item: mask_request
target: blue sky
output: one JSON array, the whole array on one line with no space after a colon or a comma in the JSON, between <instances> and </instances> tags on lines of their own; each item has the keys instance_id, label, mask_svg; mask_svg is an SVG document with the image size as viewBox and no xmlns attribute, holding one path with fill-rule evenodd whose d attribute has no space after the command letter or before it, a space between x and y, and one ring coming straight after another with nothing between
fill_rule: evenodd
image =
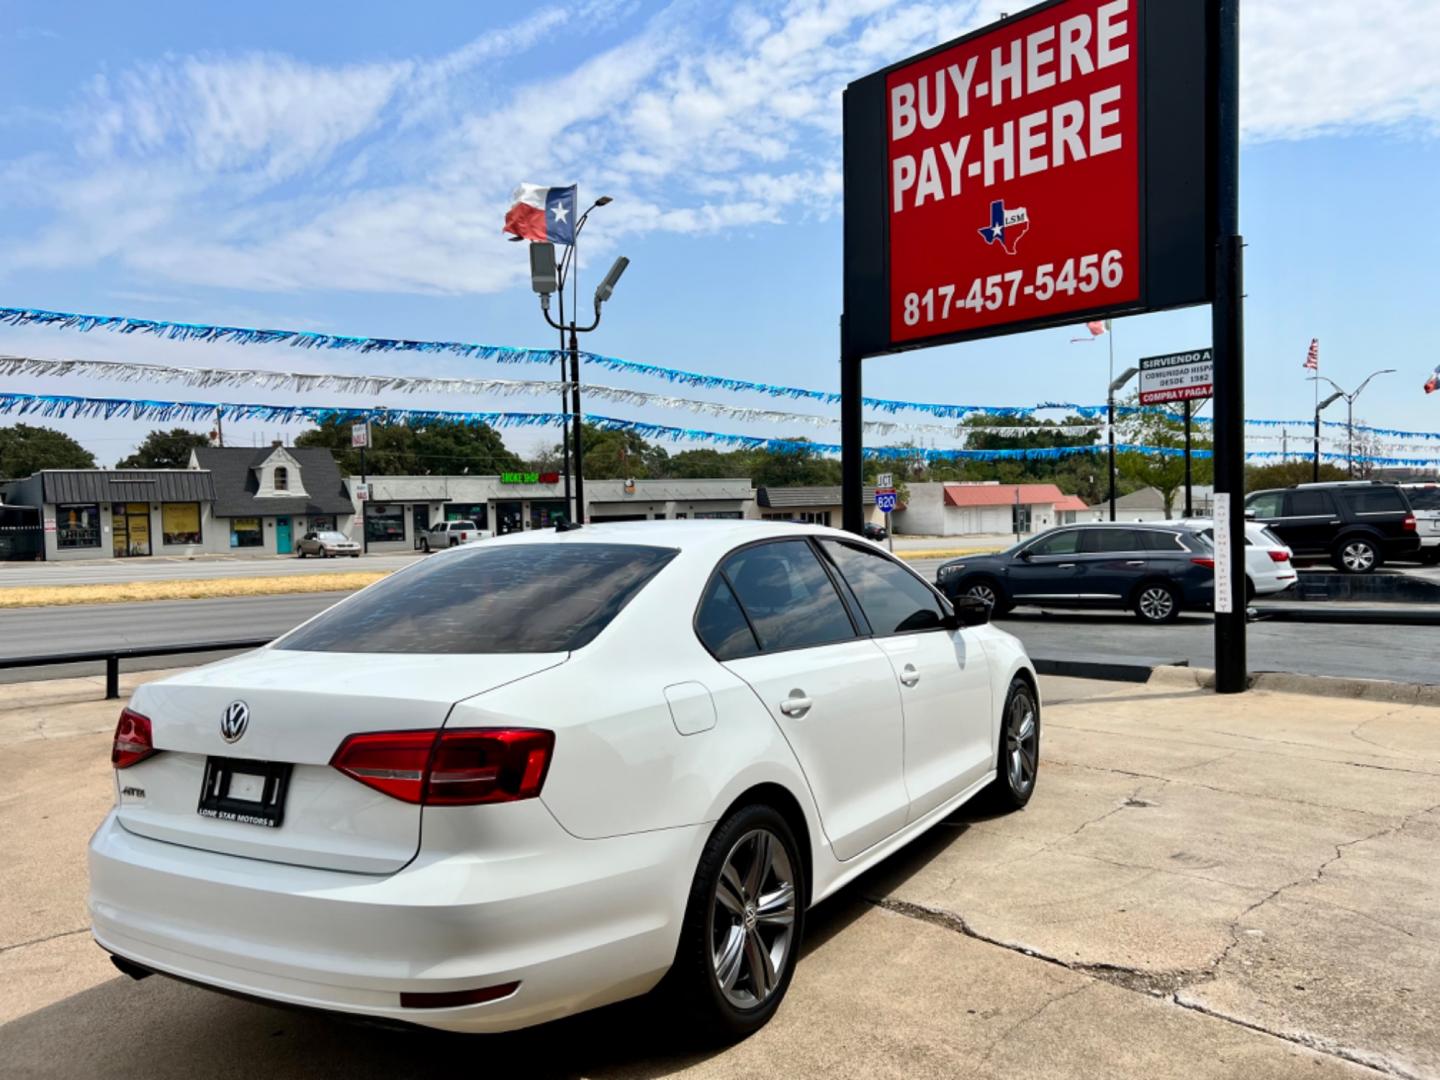
<instances>
[{"instance_id":1,"label":"blue sky","mask_svg":"<svg viewBox=\"0 0 1440 1080\"><path fill-rule=\"evenodd\" d=\"M615 196L588 226L583 291L620 252L633 262L589 348L629 359L773 382L834 389L840 290L839 92L851 78L975 27L1014 5L964 0L794 0L741 4L578 1L533 7L466 3L88 4L10 0L0 32L0 305L395 336L551 345L526 282L525 248L505 242L498 228L515 182L580 183L582 197ZM1248 242L1248 412L1254 416L1305 417L1313 394L1300 366L1311 336L1322 339L1322 371L1349 386L1377 367L1399 368L1367 389L1358 413L1376 426L1436 431L1440 399L1419 389L1436 362L1440 148L1440 14L1432 0L1249 0L1244 28L1243 228ZM1057 330L870 361L866 391L877 396L989 404L1102 400L1108 359L1103 343L1071 345L1072 331ZM3 328L0 351L25 355L344 372L415 372L416 360ZM1117 361L1209 342L1208 311L1201 309L1118 322ZM745 424L683 412L596 403L595 411L687 426L832 439L837 429ZM150 425L58 420L107 464L124 455ZM593 382L817 413L821 408L687 389L593 370ZM0 390L132 395L135 387L96 380L0 380ZM427 357L418 364L434 374L525 377L516 367ZM549 399L403 398L430 407L548 409ZM227 428L227 438L252 439L281 433L273 426ZM198 398L203 393L176 386L144 389L144 396ZM284 400L278 392L231 390L229 400ZM506 434L518 450L553 438L530 432ZM304 398L317 404L365 402L328 393Z\"/></svg>"}]
</instances>

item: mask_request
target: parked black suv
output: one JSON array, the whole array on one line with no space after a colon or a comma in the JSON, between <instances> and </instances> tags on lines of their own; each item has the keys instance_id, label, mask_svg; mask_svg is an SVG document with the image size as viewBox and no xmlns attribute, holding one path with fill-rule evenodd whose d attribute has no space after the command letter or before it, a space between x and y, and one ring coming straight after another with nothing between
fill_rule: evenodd
<instances>
[{"instance_id":1,"label":"parked black suv","mask_svg":"<svg viewBox=\"0 0 1440 1080\"><path fill-rule=\"evenodd\" d=\"M1251 493L1246 500L1246 516L1262 522L1281 537L1297 556L1328 556L1336 568L1347 573L1369 573L1388 559L1417 558L1421 545L1414 512L1404 492L1397 485L1373 481L1308 484Z\"/></svg>"},{"instance_id":2,"label":"parked black suv","mask_svg":"<svg viewBox=\"0 0 1440 1080\"><path fill-rule=\"evenodd\" d=\"M1104 523L1059 527L995 555L965 557L940 566L936 585L953 601L965 595L986 602L997 615L1021 604L1055 608L1129 608L1146 622L1161 623L1177 618L1182 609L1203 610L1213 605L1214 559L1210 542L1196 531L1176 526Z\"/></svg>"}]
</instances>

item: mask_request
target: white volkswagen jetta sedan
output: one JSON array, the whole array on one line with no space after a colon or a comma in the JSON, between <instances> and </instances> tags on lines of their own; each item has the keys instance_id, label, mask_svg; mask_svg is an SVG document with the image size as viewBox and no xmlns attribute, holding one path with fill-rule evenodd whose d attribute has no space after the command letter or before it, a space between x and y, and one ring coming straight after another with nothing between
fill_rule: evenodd
<instances>
[{"instance_id":1,"label":"white volkswagen jetta sedan","mask_svg":"<svg viewBox=\"0 0 1440 1080\"><path fill-rule=\"evenodd\" d=\"M90 905L95 939L133 977L156 972L263 999L466 1032L515 1029L650 991L665 980L667 996L711 1032L738 1038L767 1021L789 986L809 908L984 790L1003 808L1023 807L1036 785L1041 712L1034 670L1016 639L986 624L983 605L952 608L930 585L875 545L829 528L735 521L628 524L520 534L439 554L360 591L259 651L140 687L120 718L113 746L117 802L90 842Z\"/></svg>"}]
</instances>

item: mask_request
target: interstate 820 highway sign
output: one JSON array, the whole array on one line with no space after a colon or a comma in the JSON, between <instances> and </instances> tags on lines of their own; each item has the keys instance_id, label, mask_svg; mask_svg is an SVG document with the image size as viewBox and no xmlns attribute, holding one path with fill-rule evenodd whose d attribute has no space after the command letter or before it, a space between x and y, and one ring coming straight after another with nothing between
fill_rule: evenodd
<instances>
[{"instance_id":1,"label":"interstate 820 highway sign","mask_svg":"<svg viewBox=\"0 0 1440 1080\"><path fill-rule=\"evenodd\" d=\"M1099 318L1208 302L1213 292L1214 197L1209 181L1207 38L1211 31L1204 0L1052 0L850 84L845 95L845 352L865 356Z\"/></svg>"}]
</instances>

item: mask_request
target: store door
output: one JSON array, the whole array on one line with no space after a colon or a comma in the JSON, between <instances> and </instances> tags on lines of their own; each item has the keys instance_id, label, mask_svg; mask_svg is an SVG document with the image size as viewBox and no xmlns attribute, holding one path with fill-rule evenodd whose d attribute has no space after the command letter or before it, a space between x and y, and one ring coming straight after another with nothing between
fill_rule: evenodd
<instances>
[{"instance_id":1,"label":"store door","mask_svg":"<svg viewBox=\"0 0 1440 1080\"><path fill-rule=\"evenodd\" d=\"M276 550L278 554L291 554L293 550L291 534L291 519L287 517L276 517Z\"/></svg>"},{"instance_id":2,"label":"store door","mask_svg":"<svg viewBox=\"0 0 1440 1080\"><path fill-rule=\"evenodd\" d=\"M518 502L497 502L496 507L496 535L502 535L522 531L523 525L522 505Z\"/></svg>"},{"instance_id":3,"label":"store door","mask_svg":"<svg viewBox=\"0 0 1440 1080\"><path fill-rule=\"evenodd\" d=\"M416 550L420 549L422 541L422 534L429 531L430 525L429 504L412 505L412 529L413 545Z\"/></svg>"},{"instance_id":4,"label":"store door","mask_svg":"<svg viewBox=\"0 0 1440 1080\"><path fill-rule=\"evenodd\" d=\"M150 509L148 503L114 503L112 509L112 535L113 553L115 557L147 556L151 555L150 536Z\"/></svg>"}]
</instances>

